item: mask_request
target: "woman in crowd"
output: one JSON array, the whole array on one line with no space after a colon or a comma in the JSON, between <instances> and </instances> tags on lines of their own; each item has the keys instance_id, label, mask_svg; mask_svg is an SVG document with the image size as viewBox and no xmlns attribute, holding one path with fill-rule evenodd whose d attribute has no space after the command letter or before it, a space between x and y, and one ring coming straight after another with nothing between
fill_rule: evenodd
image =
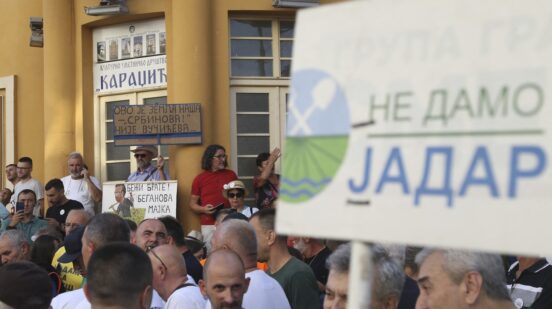
<instances>
[{"instance_id":1,"label":"woman in crowd","mask_svg":"<svg viewBox=\"0 0 552 309\"><path fill-rule=\"evenodd\" d=\"M280 175L274 173L274 167L275 163L280 156L280 148L276 148L270 153L261 153L257 156L256 163L260 174L254 177L254 186L256 202L257 209L269 208L273 207L273 202L278 198Z\"/></svg>"},{"instance_id":2,"label":"woman in crowd","mask_svg":"<svg viewBox=\"0 0 552 309\"><path fill-rule=\"evenodd\" d=\"M256 212L259 210L250 206L246 206L244 202L248 192L244 185L242 181L236 180L224 185L223 196L229 200L230 206L233 209L249 218Z\"/></svg>"},{"instance_id":3,"label":"woman in crowd","mask_svg":"<svg viewBox=\"0 0 552 309\"><path fill-rule=\"evenodd\" d=\"M208 249L210 245L210 240L214 231L214 224L215 220L213 216L216 210L222 207L229 208L229 202L222 194L223 186L228 183L237 179L236 174L227 168L227 158L224 147L216 145L209 145L204 152L201 165L203 172L196 176L193 181L190 203L191 209L200 216L201 231Z\"/></svg>"}]
</instances>

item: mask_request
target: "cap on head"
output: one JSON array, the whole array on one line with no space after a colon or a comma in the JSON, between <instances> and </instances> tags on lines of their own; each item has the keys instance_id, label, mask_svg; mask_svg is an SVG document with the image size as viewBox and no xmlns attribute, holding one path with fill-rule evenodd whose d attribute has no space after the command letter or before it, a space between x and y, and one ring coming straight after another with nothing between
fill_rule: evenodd
<instances>
[{"instance_id":1,"label":"cap on head","mask_svg":"<svg viewBox=\"0 0 552 309\"><path fill-rule=\"evenodd\" d=\"M85 227L83 226L79 226L68 234L65 238L64 244L66 251L63 255L58 258L58 262L63 263L68 263L72 262L78 258L81 254L82 244L82 237L84 233Z\"/></svg>"},{"instance_id":2,"label":"cap on head","mask_svg":"<svg viewBox=\"0 0 552 309\"><path fill-rule=\"evenodd\" d=\"M130 151L134 153L135 153L139 151L145 151L149 152L154 156L152 157L156 157L158 156L158 152L156 147L151 145L140 145L142 146L138 146L134 149Z\"/></svg>"}]
</instances>

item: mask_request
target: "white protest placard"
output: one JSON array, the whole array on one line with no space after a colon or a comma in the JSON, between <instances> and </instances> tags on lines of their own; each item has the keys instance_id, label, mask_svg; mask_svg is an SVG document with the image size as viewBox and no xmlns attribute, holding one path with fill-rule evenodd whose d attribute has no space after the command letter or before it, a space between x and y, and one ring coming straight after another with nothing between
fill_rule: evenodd
<instances>
[{"instance_id":1,"label":"white protest placard","mask_svg":"<svg viewBox=\"0 0 552 309\"><path fill-rule=\"evenodd\" d=\"M552 233L552 174L550 166L552 139L552 2L503 0L397 1L357 1L299 11L295 34L292 79L286 142L283 151L283 170L276 228L283 233L343 239L399 243L525 254L552 254L552 243L547 239Z\"/></svg>"},{"instance_id":2,"label":"white protest placard","mask_svg":"<svg viewBox=\"0 0 552 309\"><path fill-rule=\"evenodd\" d=\"M102 212L108 212L115 213L126 219L130 219L138 223L144 219L155 218L169 215L176 218L177 188L177 181L159 181L137 182L111 182L103 184Z\"/></svg>"}]
</instances>

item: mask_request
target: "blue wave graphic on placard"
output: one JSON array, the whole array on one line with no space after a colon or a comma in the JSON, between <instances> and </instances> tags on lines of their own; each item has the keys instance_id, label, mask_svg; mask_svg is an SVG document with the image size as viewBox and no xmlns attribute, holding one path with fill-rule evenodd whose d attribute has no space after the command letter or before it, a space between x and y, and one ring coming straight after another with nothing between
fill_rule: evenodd
<instances>
[{"instance_id":1,"label":"blue wave graphic on placard","mask_svg":"<svg viewBox=\"0 0 552 309\"><path fill-rule=\"evenodd\" d=\"M289 191L285 189L281 189L280 192L280 194L284 194L291 197L296 198L301 196L304 195L308 197L312 197L316 194L314 193L304 189L300 190L296 192Z\"/></svg>"},{"instance_id":2,"label":"blue wave graphic on placard","mask_svg":"<svg viewBox=\"0 0 552 309\"><path fill-rule=\"evenodd\" d=\"M296 181L291 180L288 178L282 177L282 182L288 185L295 186L299 186L303 184L307 184L313 187L317 187L317 188L328 184L331 182L332 178L326 178L322 179L318 182L308 178L304 178L300 180Z\"/></svg>"}]
</instances>

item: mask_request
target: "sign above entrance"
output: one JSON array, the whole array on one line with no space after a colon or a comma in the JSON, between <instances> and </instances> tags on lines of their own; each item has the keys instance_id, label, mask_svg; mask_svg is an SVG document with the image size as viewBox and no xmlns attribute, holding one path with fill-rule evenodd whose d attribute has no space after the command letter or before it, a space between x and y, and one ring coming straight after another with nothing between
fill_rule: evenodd
<instances>
[{"instance_id":1,"label":"sign above entrance","mask_svg":"<svg viewBox=\"0 0 552 309\"><path fill-rule=\"evenodd\" d=\"M286 140L283 154L282 173L276 230L284 234L367 241L386 242L532 255L552 255L552 244L545 235L551 235L552 199L552 103L551 18L552 2L541 0L527 1L520 5L517 0L377 1L356 1L299 11L293 53L293 67Z\"/></svg>"},{"instance_id":2,"label":"sign above entrance","mask_svg":"<svg viewBox=\"0 0 552 309\"><path fill-rule=\"evenodd\" d=\"M93 29L94 88L96 93L104 93L137 89L161 87L166 87L167 83L166 68L166 35L164 18L123 24Z\"/></svg>"},{"instance_id":3,"label":"sign above entrance","mask_svg":"<svg viewBox=\"0 0 552 309\"><path fill-rule=\"evenodd\" d=\"M189 104L166 104L144 105L119 105L113 107L114 122L113 129L115 146L127 145L147 145L170 144L201 144L202 140L201 121L201 106L198 102Z\"/></svg>"}]
</instances>

